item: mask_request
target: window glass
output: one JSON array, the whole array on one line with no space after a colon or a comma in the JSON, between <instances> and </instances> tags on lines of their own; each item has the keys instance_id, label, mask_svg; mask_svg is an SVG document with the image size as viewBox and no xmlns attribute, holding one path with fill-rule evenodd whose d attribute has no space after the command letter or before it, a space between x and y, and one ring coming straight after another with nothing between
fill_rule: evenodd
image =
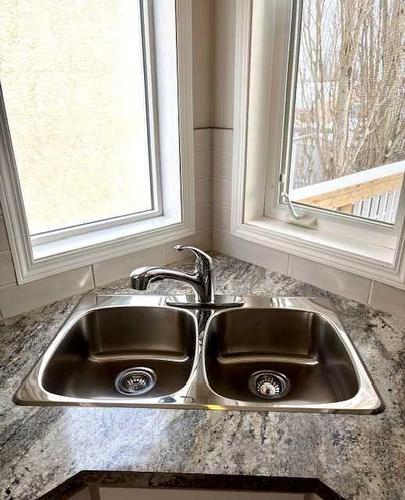
<instances>
[{"instance_id":1,"label":"window glass","mask_svg":"<svg viewBox=\"0 0 405 500\"><path fill-rule=\"evenodd\" d=\"M403 53L405 13L401 0L303 0L302 17L293 127L291 162L289 180L290 198L296 202L393 224L395 221L405 166L405 100L404 71L405 61Z\"/></svg>"},{"instance_id":2,"label":"window glass","mask_svg":"<svg viewBox=\"0 0 405 500\"><path fill-rule=\"evenodd\" d=\"M11 136L30 232L34 234L151 210L153 203L148 145L147 106L145 91L140 4L134 0L4 0L0 14L0 75Z\"/></svg>"}]
</instances>

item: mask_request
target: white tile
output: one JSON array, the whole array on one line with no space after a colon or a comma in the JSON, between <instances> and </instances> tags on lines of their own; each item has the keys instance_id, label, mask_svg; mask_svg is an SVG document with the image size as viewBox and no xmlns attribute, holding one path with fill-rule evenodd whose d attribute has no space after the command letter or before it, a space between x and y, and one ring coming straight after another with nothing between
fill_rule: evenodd
<instances>
[{"instance_id":1,"label":"white tile","mask_svg":"<svg viewBox=\"0 0 405 500\"><path fill-rule=\"evenodd\" d=\"M8 251L0 253L0 285L15 283L16 281L11 253Z\"/></svg>"},{"instance_id":2,"label":"white tile","mask_svg":"<svg viewBox=\"0 0 405 500\"><path fill-rule=\"evenodd\" d=\"M177 261L182 260L191 256L190 252L185 251L179 252L174 249L175 244L188 245L195 246L203 250L207 251L211 250L211 229L207 229L198 232L194 235L166 244L166 263L169 264Z\"/></svg>"},{"instance_id":3,"label":"white tile","mask_svg":"<svg viewBox=\"0 0 405 500\"><path fill-rule=\"evenodd\" d=\"M100 286L118 279L128 276L133 269L143 266L157 266L165 264L165 248L164 244L159 246L143 250L97 263L93 265L94 278L96 286Z\"/></svg>"},{"instance_id":4,"label":"white tile","mask_svg":"<svg viewBox=\"0 0 405 500\"><path fill-rule=\"evenodd\" d=\"M229 129L213 129L213 151L219 151L228 152L232 153L233 147L233 130Z\"/></svg>"},{"instance_id":5,"label":"white tile","mask_svg":"<svg viewBox=\"0 0 405 500\"><path fill-rule=\"evenodd\" d=\"M204 205L211 204L212 190L212 182L210 178L205 179L197 179L195 183L195 202L197 207Z\"/></svg>"},{"instance_id":6,"label":"white tile","mask_svg":"<svg viewBox=\"0 0 405 500\"><path fill-rule=\"evenodd\" d=\"M9 249L9 245L7 236L7 232L6 227L4 222L4 218L0 215L0 251L8 250Z\"/></svg>"},{"instance_id":7,"label":"white tile","mask_svg":"<svg viewBox=\"0 0 405 500\"><path fill-rule=\"evenodd\" d=\"M93 288L92 272L90 267L86 267L39 280L26 284L5 286L0 288L0 309L3 317L9 317L65 298L73 295L83 293Z\"/></svg>"},{"instance_id":8,"label":"white tile","mask_svg":"<svg viewBox=\"0 0 405 500\"><path fill-rule=\"evenodd\" d=\"M401 290L378 282L374 282L372 288L370 300L370 305L375 308L379 309L400 317L405 319L405 290Z\"/></svg>"},{"instance_id":9,"label":"white tile","mask_svg":"<svg viewBox=\"0 0 405 500\"><path fill-rule=\"evenodd\" d=\"M289 274L295 278L314 285L326 290L339 294L346 297L367 304L370 291L371 281L368 279L315 262L291 255L290 270Z\"/></svg>"},{"instance_id":10,"label":"white tile","mask_svg":"<svg viewBox=\"0 0 405 500\"><path fill-rule=\"evenodd\" d=\"M212 174L212 151L198 151L200 152L195 152L194 156L195 178L198 179L207 178L211 178Z\"/></svg>"},{"instance_id":11,"label":"white tile","mask_svg":"<svg viewBox=\"0 0 405 500\"><path fill-rule=\"evenodd\" d=\"M221 230L213 229L212 234L212 250L218 252L226 254L230 254L230 235L228 232Z\"/></svg>"},{"instance_id":12,"label":"white tile","mask_svg":"<svg viewBox=\"0 0 405 500\"><path fill-rule=\"evenodd\" d=\"M211 204L206 204L208 205L204 205L197 207L196 208L196 230L199 231L206 229L211 227L211 222L212 208Z\"/></svg>"},{"instance_id":13,"label":"white tile","mask_svg":"<svg viewBox=\"0 0 405 500\"><path fill-rule=\"evenodd\" d=\"M213 177L218 177L230 180L232 180L232 153L228 153L215 151L213 153L213 169L212 173Z\"/></svg>"},{"instance_id":14,"label":"white tile","mask_svg":"<svg viewBox=\"0 0 405 500\"><path fill-rule=\"evenodd\" d=\"M213 204L220 204L224 206L231 207L231 197L232 183L230 180L214 177L213 180L213 189L212 198Z\"/></svg>"},{"instance_id":15,"label":"white tile","mask_svg":"<svg viewBox=\"0 0 405 500\"><path fill-rule=\"evenodd\" d=\"M286 274L288 269L288 254L277 250L273 249L239 238L232 236L230 242L230 255L237 258L264 267L268 269Z\"/></svg>"},{"instance_id":16,"label":"white tile","mask_svg":"<svg viewBox=\"0 0 405 500\"><path fill-rule=\"evenodd\" d=\"M214 203L212 210L212 226L217 229L220 229L228 231L230 230L230 224L231 212L229 208L221 205L215 205Z\"/></svg>"},{"instance_id":17,"label":"white tile","mask_svg":"<svg viewBox=\"0 0 405 500\"><path fill-rule=\"evenodd\" d=\"M203 129L194 129L194 152L205 151L212 151L212 128L205 128Z\"/></svg>"}]
</instances>

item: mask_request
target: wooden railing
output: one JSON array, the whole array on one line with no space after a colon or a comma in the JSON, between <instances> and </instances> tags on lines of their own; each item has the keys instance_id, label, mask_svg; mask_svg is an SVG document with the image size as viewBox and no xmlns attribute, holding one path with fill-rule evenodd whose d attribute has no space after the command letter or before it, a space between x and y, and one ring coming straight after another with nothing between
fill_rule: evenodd
<instances>
[{"instance_id":1,"label":"wooden railing","mask_svg":"<svg viewBox=\"0 0 405 500\"><path fill-rule=\"evenodd\" d=\"M309 205L357 215L381 221L392 223L395 219L405 168L405 161L402 161L367 170L309 186L292 190L290 196L293 201Z\"/></svg>"}]
</instances>

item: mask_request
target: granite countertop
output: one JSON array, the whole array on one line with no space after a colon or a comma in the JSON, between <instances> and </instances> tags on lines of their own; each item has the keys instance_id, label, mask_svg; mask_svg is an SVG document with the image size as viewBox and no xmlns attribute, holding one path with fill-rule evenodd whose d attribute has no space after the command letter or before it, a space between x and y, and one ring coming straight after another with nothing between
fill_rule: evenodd
<instances>
[{"instance_id":1,"label":"granite countertop","mask_svg":"<svg viewBox=\"0 0 405 500\"><path fill-rule=\"evenodd\" d=\"M11 398L21 380L43 352L79 299L74 297L1 322L0 329L0 499L33 499L47 492L82 470L109 471L138 471L184 473L203 473L318 478L343 497L369 500L402 498L405 490L404 431L404 343L405 323L397 318L257 266L222 255L215 255L217 289L218 293L229 293L277 296L326 296L333 302L372 376L386 405L385 411L378 415L349 415L189 410L173 410L118 408L85 408L75 407L55 408L14 406ZM184 291L183 287L167 281L154 284L150 291L157 293ZM103 293L135 293L127 288L127 279L98 290ZM187 268L188 263L178 266Z\"/></svg>"}]
</instances>

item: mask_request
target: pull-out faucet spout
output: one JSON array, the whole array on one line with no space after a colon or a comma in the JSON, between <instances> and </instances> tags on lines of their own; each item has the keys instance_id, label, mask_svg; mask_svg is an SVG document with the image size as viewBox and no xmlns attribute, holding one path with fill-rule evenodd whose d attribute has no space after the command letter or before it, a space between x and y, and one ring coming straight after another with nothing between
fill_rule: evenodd
<instances>
[{"instance_id":1,"label":"pull-out faucet spout","mask_svg":"<svg viewBox=\"0 0 405 500\"><path fill-rule=\"evenodd\" d=\"M214 304L213 263L211 256L199 249L191 246L187 246L175 245L177 251L189 250L196 255L196 261L195 268L193 273L188 273L175 270L157 267L143 267L135 269L130 275L132 287L137 290L147 290L149 283L164 279L172 279L187 283L192 286L197 296L198 302L202 304Z\"/></svg>"}]
</instances>

